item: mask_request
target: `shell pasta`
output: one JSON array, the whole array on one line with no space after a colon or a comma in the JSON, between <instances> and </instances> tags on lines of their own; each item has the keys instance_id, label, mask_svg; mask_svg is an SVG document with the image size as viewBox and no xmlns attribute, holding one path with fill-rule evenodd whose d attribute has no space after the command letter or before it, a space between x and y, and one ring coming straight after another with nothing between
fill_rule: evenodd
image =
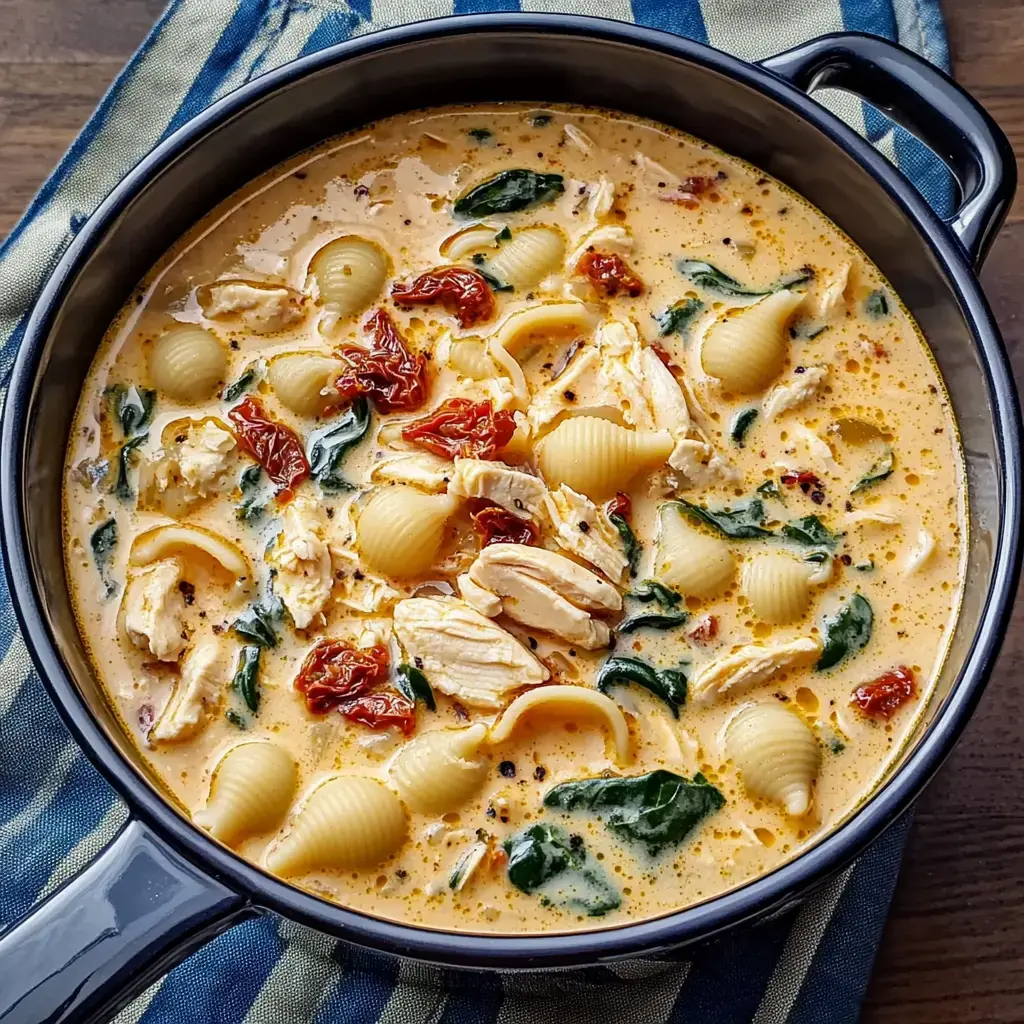
<instances>
[{"instance_id":1,"label":"shell pasta","mask_svg":"<svg viewBox=\"0 0 1024 1024\"><path fill-rule=\"evenodd\" d=\"M65 568L82 638L113 709L157 784L208 839L317 898L391 921L466 933L531 934L615 927L706 901L775 869L820 841L868 797L914 734L942 666L964 589L966 492L956 424L926 339L871 259L807 202L767 175L676 130L607 110L495 103L400 114L306 152L255 180L192 229L146 275L98 345L68 438L64 480Z\"/></svg>"}]
</instances>

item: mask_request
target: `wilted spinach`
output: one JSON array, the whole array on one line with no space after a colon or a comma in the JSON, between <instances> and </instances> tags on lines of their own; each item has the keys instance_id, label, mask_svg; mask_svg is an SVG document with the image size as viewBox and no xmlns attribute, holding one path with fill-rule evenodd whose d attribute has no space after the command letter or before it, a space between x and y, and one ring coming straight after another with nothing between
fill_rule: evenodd
<instances>
[{"instance_id":1,"label":"wilted spinach","mask_svg":"<svg viewBox=\"0 0 1024 1024\"><path fill-rule=\"evenodd\" d=\"M764 296L778 291L805 283L814 277L813 268L806 266L782 277L769 288L761 290L748 288L713 265L704 261L684 259L677 263L678 271L698 286L725 296L750 297Z\"/></svg>"},{"instance_id":2,"label":"wilted spinach","mask_svg":"<svg viewBox=\"0 0 1024 1024\"><path fill-rule=\"evenodd\" d=\"M127 387L116 386L112 390L117 415L124 437L129 438L143 430L149 423L153 410L156 394L155 390L137 388L134 384Z\"/></svg>"},{"instance_id":3,"label":"wilted spinach","mask_svg":"<svg viewBox=\"0 0 1024 1024\"><path fill-rule=\"evenodd\" d=\"M869 294L864 302L864 309L866 314L871 317L876 319L880 319L888 315L889 311L889 307L887 298L884 292L880 290L876 290Z\"/></svg>"},{"instance_id":4,"label":"wilted spinach","mask_svg":"<svg viewBox=\"0 0 1024 1024\"><path fill-rule=\"evenodd\" d=\"M246 468L240 475L239 484L242 500L236 508L236 517L246 522L254 522L263 516L266 506L258 503L258 490L263 471L261 466L257 463Z\"/></svg>"},{"instance_id":5,"label":"wilted spinach","mask_svg":"<svg viewBox=\"0 0 1024 1024\"><path fill-rule=\"evenodd\" d=\"M259 364L250 364L238 378L223 389L221 397L224 401L233 402L252 389L261 375Z\"/></svg>"},{"instance_id":6,"label":"wilted spinach","mask_svg":"<svg viewBox=\"0 0 1024 1024\"><path fill-rule=\"evenodd\" d=\"M665 849L682 843L702 819L720 809L726 802L721 792L699 772L692 780L660 768L644 775L620 778L594 778L565 783L552 789L544 798L545 806L569 811L586 810L603 819L607 828L621 839L644 846L651 856L656 856Z\"/></svg>"},{"instance_id":7,"label":"wilted spinach","mask_svg":"<svg viewBox=\"0 0 1024 1024\"><path fill-rule=\"evenodd\" d=\"M683 335L693 321L704 309L704 304L701 300L694 298L688 298L670 307L663 312L653 315L659 326L659 334L663 337L673 334Z\"/></svg>"},{"instance_id":8,"label":"wilted spinach","mask_svg":"<svg viewBox=\"0 0 1024 1024\"><path fill-rule=\"evenodd\" d=\"M108 598L116 592L117 584L109 577L108 572L113 552L118 542L118 532L116 520L110 518L94 530L90 537L90 544L97 569L104 586L104 598Z\"/></svg>"},{"instance_id":9,"label":"wilted spinach","mask_svg":"<svg viewBox=\"0 0 1024 1024\"><path fill-rule=\"evenodd\" d=\"M370 405L364 396L358 396L347 410L328 426L316 431L310 436L307 454L311 469L311 476L318 481L322 490L327 493L352 490L354 486L342 475L342 464L348 451L364 439L370 424Z\"/></svg>"},{"instance_id":10,"label":"wilted spinach","mask_svg":"<svg viewBox=\"0 0 1024 1024\"><path fill-rule=\"evenodd\" d=\"M865 647L871 638L873 626L873 612L870 604L865 597L858 593L834 616L826 617L824 621L825 638L822 653L816 666L817 670L822 671L833 667L847 657L853 656Z\"/></svg>"},{"instance_id":11,"label":"wilted spinach","mask_svg":"<svg viewBox=\"0 0 1024 1024\"><path fill-rule=\"evenodd\" d=\"M740 411L733 420L730 429L730 437L740 448L744 447L745 438L747 433L752 426L758 415L758 408L752 407L747 409Z\"/></svg>"},{"instance_id":12,"label":"wilted spinach","mask_svg":"<svg viewBox=\"0 0 1024 1024\"><path fill-rule=\"evenodd\" d=\"M453 211L458 217L475 218L519 211L550 200L565 190L563 175L551 173L538 173L528 169L510 169L501 172L471 190L454 203Z\"/></svg>"},{"instance_id":13,"label":"wilted spinach","mask_svg":"<svg viewBox=\"0 0 1024 1024\"><path fill-rule=\"evenodd\" d=\"M627 657L610 657L600 667L594 680L599 691L606 694L612 688L619 685L636 684L646 689L665 703L675 718L679 718L679 709L685 705L687 697L687 679L683 672L677 669L658 670L640 659Z\"/></svg>"},{"instance_id":14,"label":"wilted spinach","mask_svg":"<svg viewBox=\"0 0 1024 1024\"><path fill-rule=\"evenodd\" d=\"M718 509L708 509L694 504L684 499L678 499L673 503L679 507L681 513L713 528L725 536L735 539L749 539L773 536L772 531L764 528L763 523L767 520L763 502L759 499L751 499L744 505L732 510Z\"/></svg>"},{"instance_id":15,"label":"wilted spinach","mask_svg":"<svg viewBox=\"0 0 1024 1024\"><path fill-rule=\"evenodd\" d=\"M611 513L608 518L615 527L623 544L624 553L628 563L630 576L634 578L637 574L637 569L643 549L642 543L637 537L631 526L624 516L618 513Z\"/></svg>"},{"instance_id":16,"label":"wilted spinach","mask_svg":"<svg viewBox=\"0 0 1024 1024\"><path fill-rule=\"evenodd\" d=\"M482 144L486 143L493 138L493 133L489 130L485 128L474 128L468 130L467 135L469 136L479 143Z\"/></svg>"},{"instance_id":17,"label":"wilted spinach","mask_svg":"<svg viewBox=\"0 0 1024 1024\"><path fill-rule=\"evenodd\" d=\"M241 650L237 667L232 682L232 687L238 692L246 706L254 714L258 712L260 701L260 694L258 676L262 647L258 645L247 645Z\"/></svg>"},{"instance_id":18,"label":"wilted spinach","mask_svg":"<svg viewBox=\"0 0 1024 1024\"><path fill-rule=\"evenodd\" d=\"M810 515L789 522L782 526L781 531L782 536L804 546L811 547L825 547L834 551L840 537L827 528L816 515Z\"/></svg>"},{"instance_id":19,"label":"wilted spinach","mask_svg":"<svg viewBox=\"0 0 1024 1024\"><path fill-rule=\"evenodd\" d=\"M892 448L887 446L884 453L858 481L851 490L851 494L860 492L886 479L892 474L894 467L894 453Z\"/></svg>"},{"instance_id":20,"label":"wilted spinach","mask_svg":"<svg viewBox=\"0 0 1024 1024\"><path fill-rule=\"evenodd\" d=\"M785 503L784 497L777 483L773 478L765 482L756 488L756 492L765 497L772 498L781 502Z\"/></svg>"},{"instance_id":21,"label":"wilted spinach","mask_svg":"<svg viewBox=\"0 0 1024 1024\"><path fill-rule=\"evenodd\" d=\"M148 440L148 433L133 437L122 445L119 451L117 463L118 469L116 481L113 491L114 495L124 502L133 497L129 478L129 473L132 457L138 448Z\"/></svg>"},{"instance_id":22,"label":"wilted spinach","mask_svg":"<svg viewBox=\"0 0 1024 1024\"><path fill-rule=\"evenodd\" d=\"M282 622L284 615L284 604L276 595L271 594L250 606L232 624L232 628L243 638L261 647L272 648L277 645L278 640L276 624Z\"/></svg>"},{"instance_id":23,"label":"wilted spinach","mask_svg":"<svg viewBox=\"0 0 1024 1024\"><path fill-rule=\"evenodd\" d=\"M635 590L626 594L627 598L645 605L656 605L658 608L649 608L629 614L618 624L617 631L621 633L630 633L642 628L665 630L678 627L688 620L688 613L676 607L682 600L682 595L655 580L646 580Z\"/></svg>"},{"instance_id":24,"label":"wilted spinach","mask_svg":"<svg viewBox=\"0 0 1024 1024\"><path fill-rule=\"evenodd\" d=\"M396 670L395 683L395 688L413 704L418 700L422 700L430 711L436 711L436 704L435 697L429 682L423 672L412 665L406 663L398 666Z\"/></svg>"}]
</instances>

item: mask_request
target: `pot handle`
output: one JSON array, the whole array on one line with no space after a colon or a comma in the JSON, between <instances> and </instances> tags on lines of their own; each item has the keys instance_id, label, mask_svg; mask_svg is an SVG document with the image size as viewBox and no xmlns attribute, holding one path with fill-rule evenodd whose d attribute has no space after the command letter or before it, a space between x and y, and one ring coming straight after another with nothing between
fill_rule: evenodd
<instances>
[{"instance_id":1,"label":"pot handle","mask_svg":"<svg viewBox=\"0 0 1024 1024\"><path fill-rule=\"evenodd\" d=\"M89 866L8 929L0 939L0 1024L88 1024L105 1021L156 979L209 940L254 911L243 898L186 861L138 821L132 819Z\"/></svg>"},{"instance_id":2,"label":"pot handle","mask_svg":"<svg viewBox=\"0 0 1024 1024\"><path fill-rule=\"evenodd\" d=\"M820 37L760 62L762 66L807 93L826 86L849 91L877 108L915 136L943 160L958 184L961 200L957 211L944 221L966 251L975 268L980 267L1013 199L1016 183L1016 165L1013 151L1004 133L982 107L950 77L918 55L884 38L859 33L836 33Z\"/></svg>"}]
</instances>

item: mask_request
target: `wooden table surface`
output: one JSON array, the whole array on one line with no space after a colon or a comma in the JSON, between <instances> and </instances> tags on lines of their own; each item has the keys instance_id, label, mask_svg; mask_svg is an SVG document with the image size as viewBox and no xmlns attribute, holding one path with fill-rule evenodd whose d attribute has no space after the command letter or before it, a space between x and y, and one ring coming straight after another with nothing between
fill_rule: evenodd
<instances>
[{"instance_id":1,"label":"wooden table surface","mask_svg":"<svg viewBox=\"0 0 1024 1024\"><path fill-rule=\"evenodd\" d=\"M1020 602L993 680L959 746L917 805L916 821L868 996L864 1019L875 1024L962 1024L1024 1021L1024 758L1020 754L1024 707L1024 609ZM164 0L0 0L0 240L6 233L161 10ZM1024 2L1020 0L943 0L956 76L989 110L1011 138L1020 163L1024 158ZM1024 188L983 270L983 282L1006 340L1019 385L1024 376Z\"/></svg>"}]
</instances>

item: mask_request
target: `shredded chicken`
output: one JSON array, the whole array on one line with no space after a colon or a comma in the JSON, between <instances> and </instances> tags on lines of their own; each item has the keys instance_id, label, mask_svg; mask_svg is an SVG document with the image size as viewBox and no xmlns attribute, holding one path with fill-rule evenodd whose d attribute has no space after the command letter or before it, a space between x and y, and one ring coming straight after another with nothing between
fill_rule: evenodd
<instances>
[{"instance_id":1,"label":"shredded chicken","mask_svg":"<svg viewBox=\"0 0 1024 1024\"><path fill-rule=\"evenodd\" d=\"M695 439L684 438L678 441L668 460L669 466L685 477L687 484L694 487L708 487L732 482L739 483L742 479L742 473L731 464L707 442Z\"/></svg>"},{"instance_id":2,"label":"shredded chicken","mask_svg":"<svg viewBox=\"0 0 1024 1024\"><path fill-rule=\"evenodd\" d=\"M406 484L431 493L442 493L446 491L453 472L452 463L448 460L426 452L392 456L375 464L370 473L370 480L376 483L389 482Z\"/></svg>"},{"instance_id":3,"label":"shredded chicken","mask_svg":"<svg viewBox=\"0 0 1024 1024\"><path fill-rule=\"evenodd\" d=\"M384 612L400 598L401 594L382 578L372 573L360 564L360 558L355 551L331 540L328 544L335 575L334 593L339 604L351 610L368 614Z\"/></svg>"},{"instance_id":4,"label":"shredded chicken","mask_svg":"<svg viewBox=\"0 0 1024 1024\"><path fill-rule=\"evenodd\" d=\"M185 647L184 626L185 607L184 598L179 586L182 576L182 564L178 558L168 558L146 566L129 582L124 599L125 616L124 621L125 629L133 644L163 661L176 661Z\"/></svg>"},{"instance_id":5,"label":"shredded chicken","mask_svg":"<svg viewBox=\"0 0 1024 1024\"><path fill-rule=\"evenodd\" d=\"M287 287L259 285L244 281L235 280L215 283L209 289L209 298L204 308L205 315L211 319L230 318L237 317L246 329L257 334L266 334L279 331L302 318L303 312L298 300Z\"/></svg>"},{"instance_id":6,"label":"shredded chicken","mask_svg":"<svg viewBox=\"0 0 1024 1024\"><path fill-rule=\"evenodd\" d=\"M277 571L275 587L298 629L306 629L323 609L331 593L333 582L333 570L331 554L325 538L325 526L316 503L308 497L301 496L294 499L284 511L284 526L266 559Z\"/></svg>"},{"instance_id":7,"label":"shredded chicken","mask_svg":"<svg viewBox=\"0 0 1024 1024\"><path fill-rule=\"evenodd\" d=\"M832 273L818 276L812 285L804 301L804 312L813 322L824 322L829 320L838 312L842 310L845 304L845 295L851 270L851 263L845 261Z\"/></svg>"},{"instance_id":8,"label":"shredded chicken","mask_svg":"<svg viewBox=\"0 0 1024 1024\"><path fill-rule=\"evenodd\" d=\"M818 659L822 649L822 642L816 638L800 638L789 642L767 646L754 644L742 647L733 653L717 658L698 671L691 681L690 691L694 699L701 703L710 704L723 697L737 695L773 678L776 674L789 668L806 666Z\"/></svg>"},{"instance_id":9,"label":"shredded chicken","mask_svg":"<svg viewBox=\"0 0 1024 1024\"><path fill-rule=\"evenodd\" d=\"M524 687L537 685L549 679L549 671L507 631L462 601L451 598L411 598L399 602L394 609L394 630L408 660L422 666L435 688L469 705L497 709L504 705L509 694Z\"/></svg>"},{"instance_id":10,"label":"shredded chicken","mask_svg":"<svg viewBox=\"0 0 1024 1024\"><path fill-rule=\"evenodd\" d=\"M590 499L574 491L565 484L544 497L544 504L558 544L567 551L592 564L614 582L621 584L628 568L628 563L619 534L604 511L596 506Z\"/></svg>"},{"instance_id":11,"label":"shredded chicken","mask_svg":"<svg viewBox=\"0 0 1024 1024\"><path fill-rule=\"evenodd\" d=\"M501 599L501 610L511 618L527 626L555 634L586 649L597 649L608 645L610 637L608 625L592 617L596 613L621 610L621 597L616 589L589 570L560 554L519 544L494 544L482 550L465 576L459 578L460 588L465 586L464 579Z\"/></svg>"},{"instance_id":12,"label":"shredded chicken","mask_svg":"<svg viewBox=\"0 0 1024 1024\"><path fill-rule=\"evenodd\" d=\"M936 547L936 542L934 537L926 528L920 527L915 545L911 550L903 567L903 574L908 575L914 573L924 566L931 557Z\"/></svg>"},{"instance_id":13,"label":"shredded chicken","mask_svg":"<svg viewBox=\"0 0 1024 1024\"><path fill-rule=\"evenodd\" d=\"M228 455L236 446L235 438L230 432L211 420L206 420L201 425L192 428L186 440L178 449L178 465L181 475L189 486L201 497L207 496L208 492L221 489L224 483L224 475L229 467Z\"/></svg>"},{"instance_id":14,"label":"shredded chicken","mask_svg":"<svg viewBox=\"0 0 1024 1024\"><path fill-rule=\"evenodd\" d=\"M190 650L182 661L180 677L171 695L148 735L149 742L173 742L190 738L204 726L212 709L219 703L226 681L226 675L223 654L219 642L211 638L203 638Z\"/></svg>"},{"instance_id":15,"label":"shredded chicken","mask_svg":"<svg viewBox=\"0 0 1024 1024\"><path fill-rule=\"evenodd\" d=\"M468 498L485 499L520 515L527 515L535 519L540 517L547 490L542 481L528 473L513 469L501 462L467 458L457 458L448 491L452 495Z\"/></svg>"},{"instance_id":16,"label":"shredded chicken","mask_svg":"<svg viewBox=\"0 0 1024 1024\"><path fill-rule=\"evenodd\" d=\"M797 409L822 393L828 381L828 371L825 367L812 366L806 368L802 374L797 374L791 382L775 386L767 396L762 407L763 417L769 422L785 412Z\"/></svg>"}]
</instances>

